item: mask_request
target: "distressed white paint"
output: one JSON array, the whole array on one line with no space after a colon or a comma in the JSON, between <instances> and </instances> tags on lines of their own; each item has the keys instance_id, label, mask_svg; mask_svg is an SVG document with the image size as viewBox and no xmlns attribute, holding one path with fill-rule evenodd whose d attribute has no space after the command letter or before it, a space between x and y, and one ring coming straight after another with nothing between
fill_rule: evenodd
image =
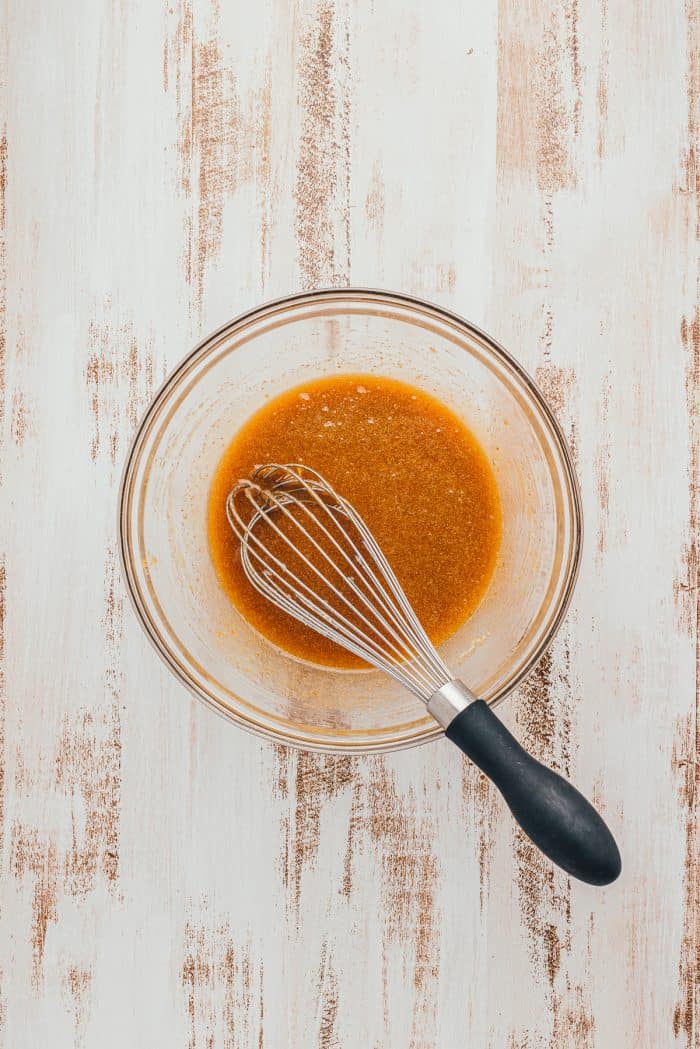
<instances>
[{"instance_id":1,"label":"distressed white paint","mask_svg":"<svg viewBox=\"0 0 700 1049\"><path fill-rule=\"evenodd\" d=\"M530 368L562 369L571 377L561 419L575 438L587 520L587 544L575 603L553 655L555 737L545 754L569 765L576 782L599 800L622 845L625 874L603 892L528 870L509 819L493 796L464 801L461 757L443 744L355 765L352 785L318 798L318 843L299 864L299 896L282 875L287 828L298 853L305 826L294 795L298 756L288 756L289 793L276 784L284 762L271 746L221 723L180 689L150 651L116 579L112 617L105 597L114 564L117 478L133 427L129 414L148 403L148 353L156 383L201 335L258 301L301 288L305 247L295 232L295 191L306 120L301 99L306 39L324 19L322 2L194 4L191 33L178 33L188 5L77 0L64 5L8 0L3 35L6 128L7 363L2 442L3 553L5 561L5 800L0 877L0 1044L10 1048L88 1046L437 1047L691 1047L700 1020L674 1026L684 925L687 804L679 793L692 752L696 691L694 581L684 564L690 508L689 356L679 329L695 308L694 200L688 180L687 13L680 2L658 5L498 3L335 2L328 76L335 101L330 140L345 122L350 156L334 156L338 178L326 201L341 279L416 293L450 306L493 333ZM201 158L195 145L186 192L178 146L187 137L193 66L213 40L228 105L234 97L244 115L229 150L246 150L251 168L221 192L220 243L201 268L201 297L184 269L188 221L198 216ZM416 921L424 905L409 863L419 841L430 862L434 901L426 969L415 984ZM574 175L551 186L528 143L546 135L553 110L564 122L555 136ZM92 802L113 709L119 713L121 756L116 782ZM88 712L86 776L62 777L56 763L62 733L74 742ZM118 807L117 877L109 878L108 838L85 827L91 803L98 822ZM270 101L268 170L257 170L261 147L244 114L258 114L267 82ZM350 895L341 892L353 793L362 817L354 838ZM93 866L79 892L64 870L75 841ZM379 837L367 824L373 803L407 833L406 858L395 830ZM47 935L36 952L37 899L53 878L55 911L38 915ZM532 695L511 698L505 718L522 729ZM529 920L527 882L546 882ZM553 941L560 945L551 984L543 965ZM397 797L371 802L377 776ZM107 355L95 387L89 368L95 352ZM37 847L34 861L17 854L22 839ZM139 351L131 384L128 361L132 339ZM599 502L601 475L609 485L607 510ZM479 829L488 846L480 880ZM523 91L507 92L521 69ZM479 778L464 773L471 798ZM99 434L90 406L98 396Z\"/></svg>"}]
</instances>

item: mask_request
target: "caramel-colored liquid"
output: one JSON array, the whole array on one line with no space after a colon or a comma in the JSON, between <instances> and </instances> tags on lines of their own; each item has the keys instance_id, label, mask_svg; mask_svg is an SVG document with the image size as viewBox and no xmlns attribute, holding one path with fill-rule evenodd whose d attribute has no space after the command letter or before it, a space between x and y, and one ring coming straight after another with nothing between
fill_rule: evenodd
<instances>
[{"instance_id":1,"label":"caramel-colored liquid","mask_svg":"<svg viewBox=\"0 0 700 1049\"><path fill-rule=\"evenodd\" d=\"M376 538L432 641L437 645L451 636L474 611L487 590L496 562L501 534L501 512L497 486L489 461L472 434L448 408L424 393L398 381L362 375L347 375L306 383L270 401L244 425L224 454L213 477L208 506L208 534L211 554L220 584L244 618L270 641L293 655L322 665L347 668L361 666L357 658L276 608L247 582L240 562L239 545L224 511L228 494L237 480L248 476L256 465L268 463L303 463L316 470L357 509Z\"/></svg>"}]
</instances>

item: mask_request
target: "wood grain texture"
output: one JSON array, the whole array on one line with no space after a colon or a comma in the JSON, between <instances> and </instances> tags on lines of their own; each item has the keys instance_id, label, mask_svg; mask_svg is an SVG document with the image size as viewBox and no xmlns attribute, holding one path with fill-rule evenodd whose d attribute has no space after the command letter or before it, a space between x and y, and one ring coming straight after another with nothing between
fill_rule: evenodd
<instances>
[{"instance_id":1,"label":"wood grain texture","mask_svg":"<svg viewBox=\"0 0 700 1049\"><path fill-rule=\"evenodd\" d=\"M606 0L489 0L476 4L299 0L293 2L81 0L62 5L6 0L0 31L0 500L0 1047L121 1047L388 1049L695 1049L700 1039L699 695L700 331L698 316L698 7L689 0L613 4ZM550 652L503 713L525 743L596 799L621 842L625 870L618 884L599 892L554 872L516 830L491 787L446 744L362 760L287 752L226 726L184 694L154 657L129 608L116 561L115 513L119 471L138 418L162 377L204 333L261 300L306 288L351 283L409 291L452 307L494 334L538 377L575 450L588 524L583 567L572 610Z\"/></svg>"}]
</instances>

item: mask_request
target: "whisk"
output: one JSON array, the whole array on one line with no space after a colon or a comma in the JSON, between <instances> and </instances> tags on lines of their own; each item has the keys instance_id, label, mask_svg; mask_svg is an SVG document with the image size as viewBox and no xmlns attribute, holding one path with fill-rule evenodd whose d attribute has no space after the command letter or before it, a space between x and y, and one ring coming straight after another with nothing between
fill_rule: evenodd
<instances>
[{"instance_id":1,"label":"whisk","mask_svg":"<svg viewBox=\"0 0 700 1049\"><path fill-rule=\"evenodd\" d=\"M569 782L528 755L485 702L452 674L432 644L373 535L357 511L315 471L302 464L269 464L257 467L248 479L238 481L225 504L229 522L240 541L240 555L245 575L256 590L295 619L397 680L422 701L447 735L498 787L519 825L544 854L570 874L590 884L604 885L614 881L621 871L620 853L608 827L590 803Z\"/></svg>"}]
</instances>

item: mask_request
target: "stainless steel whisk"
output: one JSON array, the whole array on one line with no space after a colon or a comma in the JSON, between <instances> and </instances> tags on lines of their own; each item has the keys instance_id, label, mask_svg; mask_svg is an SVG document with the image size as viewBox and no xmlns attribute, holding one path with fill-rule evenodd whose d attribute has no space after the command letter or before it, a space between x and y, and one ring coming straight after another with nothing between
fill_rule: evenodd
<instances>
[{"instance_id":1,"label":"stainless steel whisk","mask_svg":"<svg viewBox=\"0 0 700 1049\"><path fill-rule=\"evenodd\" d=\"M239 481L229 494L226 506L228 520L239 540L243 572L256 590L298 621L393 677L426 704L428 712L441 724L447 736L495 782L521 827L547 856L569 873L592 884L607 885L621 873L620 855L611 833L595 809L571 784L527 754L484 701L451 674L427 635L376 540L357 511L315 471L301 464L269 464L255 468L250 478Z\"/></svg>"}]
</instances>

